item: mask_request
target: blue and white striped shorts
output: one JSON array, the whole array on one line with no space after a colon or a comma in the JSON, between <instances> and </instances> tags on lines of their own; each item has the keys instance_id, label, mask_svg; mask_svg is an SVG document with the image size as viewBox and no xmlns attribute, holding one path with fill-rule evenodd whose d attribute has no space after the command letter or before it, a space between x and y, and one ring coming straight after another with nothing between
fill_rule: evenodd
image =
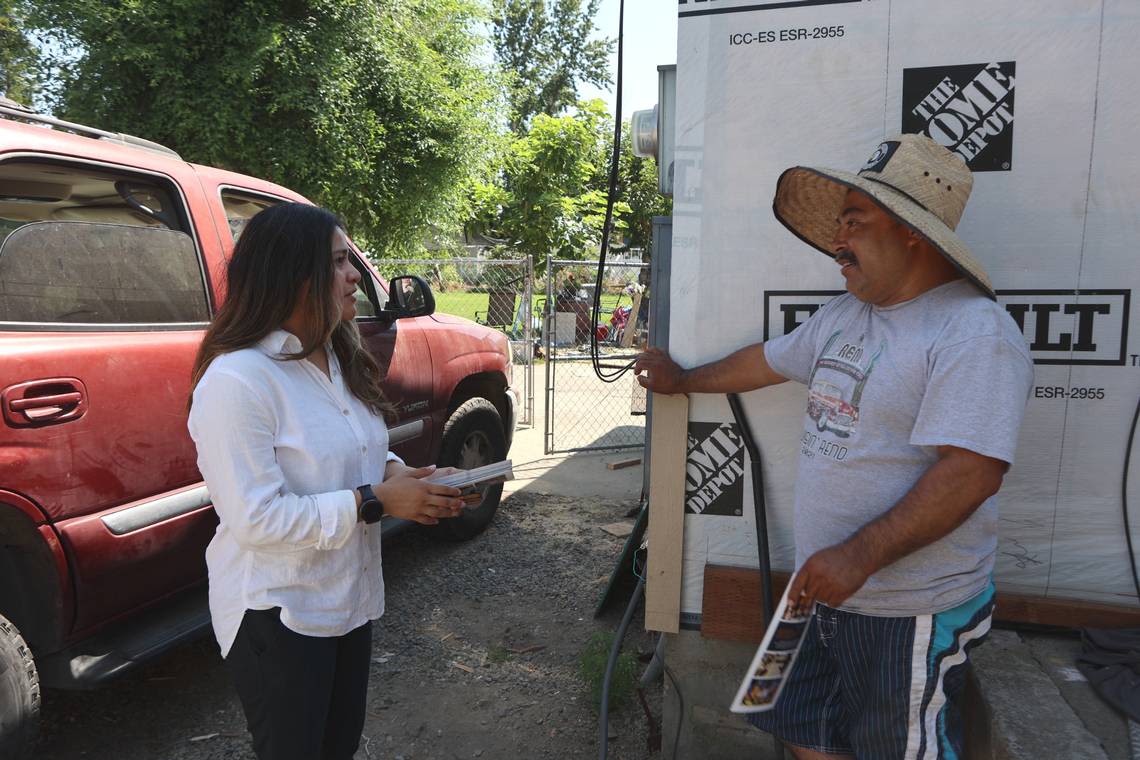
<instances>
[{"instance_id":1,"label":"blue and white striped shorts","mask_svg":"<svg viewBox=\"0 0 1140 760\"><path fill-rule=\"evenodd\" d=\"M911 617L880 617L857 614L818 605L792 672L776 706L771 711L750 715L751 723L786 742L822 752L883 760L958 760L962 753L963 735L959 701L964 687L968 652L983 640L990 628L995 590L991 582L984 591L957 607L936 614Z\"/></svg>"}]
</instances>

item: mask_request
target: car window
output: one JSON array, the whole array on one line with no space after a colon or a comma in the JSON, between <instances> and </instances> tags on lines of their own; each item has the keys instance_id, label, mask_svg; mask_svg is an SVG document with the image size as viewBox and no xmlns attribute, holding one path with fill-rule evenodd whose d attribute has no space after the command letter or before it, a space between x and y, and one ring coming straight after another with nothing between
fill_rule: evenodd
<instances>
[{"instance_id":1,"label":"car window","mask_svg":"<svg viewBox=\"0 0 1140 760\"><path fill-rule=\"evenodd\" d=\"M91 167L71 165L54 161L14 160L0 163L0 235L6 236L24 224L43 221L69 221L98 223L188 231L187 216L172 192L163 182Z\"/></svg>"},{"instance_id":2,"label":"car window","mask_svg":"<svg viewBox=\"0 0 1140 760\"><path fill-rule=\"evenodd\" d=\"M249 219L261 211L280 202L279 200L264 196L244 193L224 187L220 193L228 224L233 240L236 242Z\"/></svg>"},{"instance_id":3,"label":"car window","mask_svg":"<svg viewBox=\"0 0 1140 760\"><path fill-rule=\"evenodd\" d=\"M30 222L8 235L0 248L0 321L49 325L143 325L205 323L210 317L196 252L190 236L174 230L100 223L66 222Z\"/></svg>"},{"instance_id":4,"label":"car window","mask_svg":"<svg viewBox=\"0 0 1140 760\"><path fill-rule=\"evenodd\" d=\"M244 192L231 188L222 188L220 192L229 228L234 241L236 242L249 219L262 210L282 201L250 192ZM371 281L372 276L367 267L354 257L354 264L363 276L355 294L358 317L374 317L379 308L386 300L386 294Z\"/></svg>"},{"instance_id":5,"label":"car window","mask_svg":"<svg viewBox=\"0 0 1140 760\"><path fill-rule=\"evenodd\" d=\"M0 321L59 329L66 326L179 325L209 321L209 310L205 280L183 202L169 181L56 161L17 160L0 163Z\"/></svg>"}]
</instances>

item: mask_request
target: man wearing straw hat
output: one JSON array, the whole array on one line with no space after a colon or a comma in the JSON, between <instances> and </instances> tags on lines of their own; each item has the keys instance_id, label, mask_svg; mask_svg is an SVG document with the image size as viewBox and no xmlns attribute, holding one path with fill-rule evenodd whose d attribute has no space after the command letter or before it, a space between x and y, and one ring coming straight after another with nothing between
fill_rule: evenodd
<instances>
[{"instance_id":1,"label":"man wearing straw hat","mask_svg":"<svg viewBox=\"0 0 1140 760\"><path fill-rule=\"evenodd\" d=\"M1011 462L1032 380L1032 362L1020 330L998 303L986 272L954 232L970 194L973 176L959 157L922 135L897 135L881 143L858 173L796 166L779 177L772 210L795 236L837 261L849 292L830 301L792 333L741 349L723 359L686 371L656 348L640 356L635 367L642 385L656 392L742 392L794 379L809 386L795 496L796 573L788 595L806 609L818 602L790 680L773 710L753 715L755 724L781 738L798 758L958 758L962 749L960 699L968 653L988 633L994 593L992 575L997 539L996 493Z\"/></svg>"}]
</instances>

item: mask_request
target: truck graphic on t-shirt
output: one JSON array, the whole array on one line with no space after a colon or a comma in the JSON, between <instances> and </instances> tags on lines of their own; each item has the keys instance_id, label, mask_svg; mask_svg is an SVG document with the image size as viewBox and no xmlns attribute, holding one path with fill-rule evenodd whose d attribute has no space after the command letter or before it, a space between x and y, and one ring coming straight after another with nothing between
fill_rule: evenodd
<instances>
[{"instance_id":1,"label":"truck graphic on t-shirt","mask_svg":"<svg viewBox=\"0 0 1140 760\"><path fill-rule=\"evenodd\" d=\"M846 343L836 351L831 351L842 332L837 331L828 338L808 380L809 391L807 414L815 423L819 432L830 431L843 439L853 435L859 418L859 406L864 386L885 346L884 341L864 367L860 362L863 356L863 345Z\"/></svg>"}]
</instances>

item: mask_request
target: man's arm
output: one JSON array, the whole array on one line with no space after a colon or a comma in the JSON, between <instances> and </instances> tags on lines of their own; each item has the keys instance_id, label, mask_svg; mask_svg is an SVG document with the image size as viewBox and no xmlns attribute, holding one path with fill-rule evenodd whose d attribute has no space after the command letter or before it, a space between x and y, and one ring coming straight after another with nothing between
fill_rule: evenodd
<instances>
[{"instance_id":1,"label":"man's arm","mask_svg":"<svg viewBox=\"0 0 1140 760\"><path fill-rule=\"evenodd\" d=\"M947 535L960 525L987 499L998 491L1008 466L1006 462L953 446L942 446L938 448L939 458L922 476L907 494L889 511L864 526L843 543L824 549L811 556L799 570L789 591L789 602L805 608L816 600L835 608L860 589L870 575L911 553Z\"/></svg>"},{"instance_id":2,"label":"man's arm","mask_svg":"<svg viewBox=\"0 0 1140 760\"><path fill-rule=\"evenodd\" d=\"M651 348L637 358L634 367L638 382L649 390L660 393L729 393L744 392L783 382L787 379L774 371L766 360L762 342L741 349L722 359L687 370L683 369L661 349Z\"/></svg>"}]
</instances>

